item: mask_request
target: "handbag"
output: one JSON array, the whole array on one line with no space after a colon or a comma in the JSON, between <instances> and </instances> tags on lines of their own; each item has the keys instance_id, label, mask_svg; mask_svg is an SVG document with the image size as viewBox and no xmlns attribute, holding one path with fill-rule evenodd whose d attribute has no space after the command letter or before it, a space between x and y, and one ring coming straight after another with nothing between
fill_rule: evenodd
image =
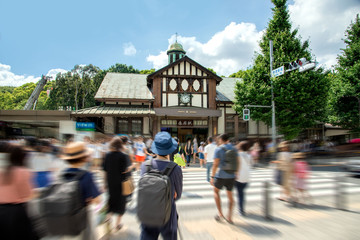
<instances>
[{"instance_id":1,"label":"handbag","mask_svg":"<svg viewBox=\"0 0 360 240\"><path fill-rule=\"evenodd\" d=\"M122 194L123 196L127 196L133 193L133 192L135 188L134 182L132 177L131 176L129 177L122 182Z\"/></svg>"}]
</instances>

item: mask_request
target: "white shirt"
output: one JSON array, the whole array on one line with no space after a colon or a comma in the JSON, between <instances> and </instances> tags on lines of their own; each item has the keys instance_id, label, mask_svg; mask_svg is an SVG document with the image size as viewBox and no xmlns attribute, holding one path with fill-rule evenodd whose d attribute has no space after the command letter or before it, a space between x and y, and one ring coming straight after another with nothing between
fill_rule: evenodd
<instances>
[{"instance_id":1,"label":"white shirt","mask_svg":"<svg viewBox=\"0 0 360 240\"><path fill-rule=\"evenodd\" d=\"M218 146L214 143L210 143L212 144L209 144L205 147L204 152L205 153L207 153L207 157L206 161L211 163L214 162L214 154L215 150L217 147Z\"/></svg>"},{"instance_id":2,"label":"white shirt","mask_svg":"<svg viewBox=\"0 0 360 240\"><path fill-rule=\"evenodd\" d=\"M134 145L135 151L136 149L136 154L134 155L141 156L145 156L144 148L146 148L146 145L142 142L135 142Z\"/></svg>"},{"instance_id":3,"label":"white shirt","mask_svg":"<svg viewBox=\"0 0 360 240\"><path fill-rule=\"evenodd\" d=\"M29 168L36 172L46 171L50 171L50 170L53 166L53 156L49 153L33 152L29 152L28 159Z\"/></svg>"},{"instance_id":4,"label":"white shirt","mask_svg":"<svg viewBox=\"0 0 360 240\"><path fill-rule=\"evenodd\" d=\"M252 163L252 159L251 155L246 152L239 152L240 160L241 162L239 166L238 173L236 180L238 182L245 183L249 182L250 176L250 172Z\"/></svg>"}]
</instances>

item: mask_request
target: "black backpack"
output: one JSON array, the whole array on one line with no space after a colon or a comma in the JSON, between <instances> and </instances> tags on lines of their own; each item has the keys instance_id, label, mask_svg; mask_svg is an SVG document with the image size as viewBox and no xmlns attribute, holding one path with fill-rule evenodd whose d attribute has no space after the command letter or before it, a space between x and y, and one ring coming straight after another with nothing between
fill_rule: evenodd
<instances>
[{"instance_id":1,"label":"black backpack","mask_svg":"<svg viewBox=\"0 0 360 240\"><path fill-rule=\"evenodd\" d=\"M86 172L84 171L77 172L65 172L60 179L42 191L40 199L40 207L48 233L55 236L60 235L66 235L75 236L81 233L87 227L87 210L83 200L79 182Z\"/></svg>"},{"instance_id":2,"label":"black backpack","mask_svg":"<svg viewBox=\"0 0 360 240\"><path fill-rule=\"evenodd\" d=\"M225 162L222 167L222 171L223 170L228 173L235 173L238 169L238 153L236 149L232 147L229 149L225 148L227 147L222 146L221 148L225 151Z\"/></svg>"},{"instance_id":3,"label":"black backpack","mask_svg":"<svg viewBox=\"0 0 360 240\"><path fill-rule=\"evenodd\" d=\"M174 197L171 193L171 182L169 176L174 168L178 165L173 162L169 162L166 168L162 171L152 168L152 164L151 160L145 161L146 168L146 172L140 179L138 185L137 211L137 215L140 222L145 225L155 227L160 227L164 225L169 221L171 212L173 197Z\"/></svg>"}]
</instances>

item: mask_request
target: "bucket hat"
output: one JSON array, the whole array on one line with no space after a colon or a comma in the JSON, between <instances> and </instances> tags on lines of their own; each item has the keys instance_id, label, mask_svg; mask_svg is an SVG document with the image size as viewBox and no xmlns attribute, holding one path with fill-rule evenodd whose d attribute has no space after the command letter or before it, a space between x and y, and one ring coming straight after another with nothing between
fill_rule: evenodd
<instances>
[{"instance_id":1,"label":"bucket hat","mask_svg":"<svg viewBox=\"0 0 360 240\"><path fill-rule=\"evenodd\" d=\"M61 158L65 160L69 160L76 159L88 156L93 152L88 148L87 148L84 142L71 142L63 148L63 153L61 157Z\"/></svg>"},{"instance_id":2,"label":"bucket hat","mask_svg":"<svg viewBox=\"0 0 360 240\"><path fill-rule=\"evenodd\" d=\"M158 133L157 133L152 144L151 149L153 153L160 155L168 155L172 153L176 150L178 145L177 143L171 136L168 132L160 132Z\"/></svg>"}]
</instances>

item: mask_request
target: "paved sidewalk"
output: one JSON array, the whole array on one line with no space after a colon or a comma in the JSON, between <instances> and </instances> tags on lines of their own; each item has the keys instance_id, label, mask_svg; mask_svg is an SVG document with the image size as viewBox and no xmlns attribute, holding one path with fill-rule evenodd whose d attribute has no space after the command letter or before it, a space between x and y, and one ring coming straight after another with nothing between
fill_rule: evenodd
<instances>
[{"instance_id":1,"label":"paved sidewalk","mask_svg":"<svg viewBox=\"0 0 360 240\"><path fill-rule=\"evenodd\" d=\"M312 204L307 206L303 205L295 207L287 203L281 202L277 200L273 200L272 205L272 211L273 221L268 221L263 218L262 207L254 204L249 206L246 217L241 217L234 212L234 226L224 221L219 223L214 220L214 216L216 213L215 204L212 210L193 209L188 211L179 212L180 229L181 235L180 239L188 240L193 239L219 239L223 240L232 239L312 239L320 240L343 239L351 240L359 239L360 231L360 194L347 196L347 209L352 211L343 211L335 209L334 205L335 198L327 198L315 199ZM135 211L126 213L123 218L124 227L118 232L110 235L104 236L104 228L101 226L98 228L100 237L105 236L101 239L110 239L114 240L121 239L139 239L140 233L140 225L136 218ZM226 199L222 199L224 207ZM223 212L226 213L226 207Z\"/></svg>"}]
</instances>

